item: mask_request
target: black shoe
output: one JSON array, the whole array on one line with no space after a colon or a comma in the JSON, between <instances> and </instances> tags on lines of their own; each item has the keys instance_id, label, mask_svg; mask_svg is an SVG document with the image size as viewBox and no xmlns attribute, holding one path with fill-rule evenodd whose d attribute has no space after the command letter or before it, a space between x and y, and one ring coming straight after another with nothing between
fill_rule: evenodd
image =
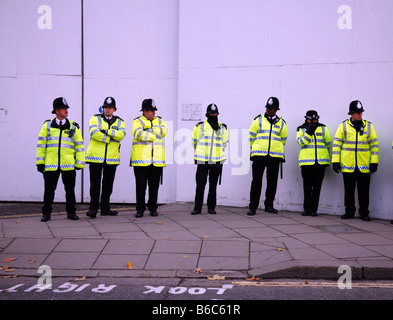
<instances>
[{"instance_id":1,"label":"black shoe","mask_svg":"<svg viewBox=\"0 0 393 320\"><path fill-rule=\"evenodd\" d=\"M104 216L109 216L107 215L111 216L115 216L119 213L117 211L107 210L105 211L101 211L101 215Z\"/></svg>"},{"instance_id":2,"label":"black shoe","mask_svg":"<svg viewBox=\"0 0 393 320\"><path fill-rule=\"evenodd\" d=\"M309 213L304 211L304 213L303 211L301 215L304 216L308 216L311 214Z\"/></svg>"},{"instance_id":3,"label":"black shoe","mask_svg":"<svg viewBox=\"0 0 393 320\"><path fill-rule=\"evenodd\" d=\"M368 217L370 216L363 216L360 218L364 221L370 221L372 220Z\"/></svg>"},{"instance_id":4,"label":"black shoe","mask_svg":"<svg viewBox=\"0 0 393 320\"><path fill-rule=\"evenodd\" d=\"M393 224L393 220L392 219L391 224Z\"/></svg>"},{"instance_id":5,"label":"black shoe","mask_svg":"<svg viewBox=\"0 0 393 320\"><path fill-rule=\"evenodd\" d=\"M90 210L86 213L86 217L87 216L91 218L96 218L97 212L92 210Z\"/></svg>"},{"instance_id":6,"label":"black shoe","mask_svg":"<svg viewBox=\"0 0 393 320\"><path fill-rule=\"evenodd\" d=\"M79 220L79 217L75 214L67 214L67 219L74 220Z\"/></svg>"},{"instance_id":7,"label":"black shoe","mask_svg":"<svg viewBox=\"0 0 393 320\"><path fill-rule=\"evenodd\" d=\"M249 209L249 212L248 210L247 215L252 216L256 214L256 210Z\"/></svg>"},{"instance_id":8,"label":"black shoe","mask_svg":"<svg viewBox=\"0 0 393 320\"><path fill-rule=\"evenodd\" d=\"M279 212L275 209L276 208L271 207L266 207L265 210L265 212L274 213L275 214Z\"/></svg>"},{"instance_id":9,"label":"black shoe","mask_svg":"<svg viewBox=\"0 0 393 320\"><path fill-rule=\"evenodd\" d=\"M201 214L201 211L200 210L196 210L194 209L191 213L191 215L194 215Z\"/></svg>"},{"instance_id":10,"label":"black shoe","mask_svg":"<svg viewBox=\"0 0 393 320\"><path fill-rule=\"evenodd\" d=\"M49 214L43 214L42 218L41 219L42 222L45 222L51 220L51 215Z\"/></svg>"},{"instance_id":11,"label":"black shoe","mask_svg":"<svg viewBox=\"0 0 393 320\"><path fill-rule=\"evenodd\" d=\"M341 215L341 219L353 219L354 217L354 215L351 215L346 213L343 215Z\"/></svg>"},{"instance_id":12,"label":"black shoe","mask_svg":"<svg viewBox=\"0 0 393 320\"><path fill-rule=\"evenodd\" d=\"M150 214L150 215L154 217L158 216L158 215L157 211L153 210L155 211L151 211Z\"/></svg>"},{"instance_id":13,"label":"black shoe","mask_svg":"<svg viewBox=\"0 0 393 320\"><path fill-rule=\"evenodd\" d=\"M144 217L142 216L144 215L143 212L137 212L135 215L136 218Z\"/></svg>"},{"instance_id":14,"label":"black shoe","mask_svg":"<svg viewBox=\"0 0 393 320\"><path fill-rule=\"evenodd\" d=\"M215 209L208 209L208 213L211 214L216 214L216 213Z\"/></svg>"},{"instance_id":15,"label":"black shoe","mask_svg":"<svg viewBox=\"0 0 393 320\"><path fill-rule=\"evenodd\" d=\"M314 217L319 215L315 212L311 212L310 216L313 216Z\"/></svg>"}]
</instances>

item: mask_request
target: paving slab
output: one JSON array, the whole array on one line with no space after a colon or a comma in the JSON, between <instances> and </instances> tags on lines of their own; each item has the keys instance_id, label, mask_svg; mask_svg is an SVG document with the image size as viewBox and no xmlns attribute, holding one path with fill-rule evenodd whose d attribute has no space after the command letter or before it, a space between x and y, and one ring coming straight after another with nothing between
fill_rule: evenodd
<instances>
[{"instance_id":1,"label":"paving slab","mask_svg":"<svg viewBox=\"0 0 393 320\"><path fill-rule=\"evenodd\" d=\"M227 206L217 206L215 215L208 214L204 208L202 214L194 216L190 214L194 204L188 203L174 203L159 206L159 217L152 217L147 213L143 218L135 218L135 209L120 210L117 216L97 216L94 220L79 212L80 221L69 221L61 211L46 223L41 222L39 214L13 217L11 211L5 216L0 216L0 265L10 265L11 271L0 270L0 276L22 275L36 277L38 267L43 264L51 266L54 277L100 277L198 278L221 274L233 279L254 276L268 279L279 278L339 279L338 268L342 265L350 265L355 279L376 279L393 280L393 226L390 221L373 219L369 223L359 219L343 220L337 215L320 214L316 217L304 217L298 212L281 211L277 214L269 214L258 208L256 216L247 216L247 209ZM21 214L23 204L16 211ZM196 268L200 268L202 272L196 274ZM128 263L132 263L132 268L127 269Z\"/></svg>"}]
</instances>

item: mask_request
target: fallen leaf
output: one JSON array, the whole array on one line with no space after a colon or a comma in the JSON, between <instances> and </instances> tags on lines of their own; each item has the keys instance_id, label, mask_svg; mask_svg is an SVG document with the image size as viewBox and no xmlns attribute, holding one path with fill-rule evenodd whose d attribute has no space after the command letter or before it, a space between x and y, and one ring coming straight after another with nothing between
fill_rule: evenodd
<instances>
[{"instance_id":1,"label":"fallen leaf","mask_svg":"<svg viewBox=\"0 0 393 320\"><path fill-rule=\"evenodd\" d=\"M309 281L305 280L305 284L308 284L308 282Z\"/></svg>"},{"instance_id":2,"label":"fallen leaf","mask_svg":"<svg viewBox=\"0 0 393 320\"><path fill-rule=\"evenodd\" d=\"M188 255L184 255L181 257L185 258L189 258L189 256Z\"/></svg>"},{"instance_id":3,"label":"fallen leaf","mask_svg":"<svg viewBox=\"0 0 393 320\"><path fill-rule=\"evenodd\" d=\"M210 280L225 280L225 276L213 275L215 276L208 276L207 278Z\"/></svg>"},{"instance_id":4,"label":"fallen leaf","mask_svg":"<svg viewBox=\"0 0 393 320\"><path fill-rule=\"evenodd\" d=\"M9 269L4 269L5 272L12 272L16 270L13 268L7 268Z\"/></svg>"},{"instance_id":5,"label":"fallen leaf","mask_svg":"<svg viewBox=\"0 0 393 320\"><path fill-rule=\"evenodd\" d=\"M162 239L171 239L171 237L165 237Z\"/></svg>"},{"instance_id":6,"label":"fallen leaf","mask_svg":"<svg viewBox=\"0 0 393 320\"><path fill-rule=\"evenodd\" d=\"M127 269L131 270L135 268L137 266L134 266L131 262L127 262Z\"/></svg>"},{"instance_id":7,"label":"fallen leaf","mask_svg":"<svg viewBox=\"0 0 393 320\"><path fill-rule=\"evenodd\" d=\"M74 279L74 281L85 281L86 280L86 276L82 276L84 277Z\"/></svg>"},{"instance_id":8,"label":"fallen leaf","mask_svg":"<svg viewBox=\"0 0 393 320\"><path fill-rule=\"evenodd\" d=\"M202 273L202 269L201 268L197 268L193 271L198 274L201 273Z\"/></svg>"},{"instance_id":9,"label":"fallen leaf","mask_svg":"<svg viewBox=\"0 0 393 320\"><path fill-rule=\"evenodd\" d=\"M36 262L37 261L33 259L29 259L28 262L32 264Z\"/></svg>"},{"instance_id":10,"label":"fallen leaf","mask_svg":"<svg viewBox=\"0 0 393 320\"><path fill-rule=\"evenodd\" d=\"M254 276L250 277L252 278L246 278L247 281L258 281L262 278L257 278Z\"/></svg>"},{"instance_id":11,"label":"fallen leaf","mask_svg":"<svg viewBox=\"0 0 393 320\"><path fill-rule=\"evenodd\" d=\"M277 248L276 251L284 251L286 249L281 248Z\"/></svg>"},{"instance_id":12,"label":"fallen leaf","mask_svg":"<svg viewBox=\"0 0 393 320\"><path fill-rule=\"evenodd\" d=\"M15 278L19 276L15 274L15 275L4 276L0 276L0 278Z\"/></svg>"},{"instance_id":13,"label":"fallen leaf","mask_svg":"<svg viewBox=\"0 0 393 320\"><path fill-rule=\"evenodd\" d=\"M16 223L22 223L22 221L20 220L16 221L14 222Z\"/></svg>"},{"instance_id":14,"label":"fallen leaf","mask_svg":"<svg viewBox=\"0 0 393 320\"><path fill-rule=\"evenodd\" d=\"M160 222L155 223L158 225L162 225L164 223Z\"/></svg>"},{"instance_id":15,"label":"fallen leaf","mask_svg":"<svg viewBox=\"0 0 393 320\"><path fill-rule=\"evenodd\" d=\"M10 258L6 258L2 261L5 262L7 262L5 263L10 262L16 260L16 258L14 257Z\"/></svg>"},{"instance_id":16,"label":"fallen leaf","mask_svg":"<svg viewBox=\"0 0 393 320\"><path fill-rule=\"evenodd\" d=\"M207 239L209 237L205 236L202 236L202 239Z\"/></svg>"},{"instance_id":17,"label":"fallen leaf","mask_svg":"<svg viewBox=\"0 0 393 320\"><path fill-rule=\"evenodd\" d=\"M1 265L1 270L5 270L10 268L12 266L8 265L3 265L2 267Z\"/></svg>"}]
</instances>

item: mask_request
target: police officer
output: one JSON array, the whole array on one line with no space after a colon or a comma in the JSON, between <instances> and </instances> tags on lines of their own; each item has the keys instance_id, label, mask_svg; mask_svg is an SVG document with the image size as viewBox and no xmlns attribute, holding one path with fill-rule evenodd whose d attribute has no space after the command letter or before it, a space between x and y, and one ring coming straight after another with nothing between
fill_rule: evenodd
<instances>
[{"instance_id":1,"label":"police officer","mask_svg":"<svg viewBox=\"0 0 393 320\"><path fill-rule=\"evenodd\" d=\"M265 206L265 212L274 213L278 212L273 206L273 202L275 197L280 163L285 162L284 153L284 149L287 139L287 126L285 120L275 114L279 108L279 100L275 97L271 97L267 100L266 107L266 112L255 117L250 127L250 132L249 139L251 148L252 174L252 180L250 194L250 201L248 215L255 215L259 203L262 185L262 179L265 167L267 171L267 184L264 204Z\"/></svg>"},{"instance_id":2,"label":"police officer","mask_svg":"<svg viewBox=\"0 0 393 320\"><path fill-rule=\"evenodd\" d=\"M141 111L144 113L133 120L133 124L132 133L134 137L131 154L130 166L134 167L134 173L136 181L136 217L142 217L146 208L145 199L146 188L148 182L149 188L149 197L147 206L151 216L157 216L157 202L160 179L162 184L162 177L163 169L166 165L165 161L164 138L167 132L167 128L164 120L160 117L155 115L157 108L154 99L143 99Z\"/></svg>"},{"instance_id":3,"label":"police officer","mask_svg":"<svg viewBox=\"0 0 393 320\"><path fill-rule=\"evenodd\" d=\"M56 118L45 121L39 133L36 154L36 160L37 170L43 174L44 180L44 203L42 209L42 217L41 221L45 222L51 219L52 207L58 180L61 173L63 182L65 189L67 218L73 220L78 220L79 218L76 214L75 188L76 174L75 170L81 169L85 167L85 157L83 139L79 126L76 122L68 120L68 110L69 106L67 102L62 96L54 100L52 114L56 114Z\"/></svg>"},{"instance_id":4,"label":"police officer","mask_svg":"<svg viewBox=\"0 0 393 320\"><path fill-rule=\"evenodd\" d=\"M212 214L216 214L215 208L216 206L216 190L219 177L221 177L223 164L227 158L225 153L225 149L228 143L228 131L226 125L218 122L218 107L214 104L209 104L206 113L207 120L199 123L194 127L192 135L193 139L193 146L195 151L194 156L194 160L197 165L196 178L196 189L194 210L190 213L193 215L200 214L202 209L205 186L207 182L207 178L209 175L209 189L207 201L208 213Z\"/></svg>"},{"instance_id":5,"label":"police officer","mask_svg":"<svg viewBox=\"0 0 393 320\"><path fill-rule=\"evenodd\" d=\"M104 100L103 107L103 113L92 116L89 123L90 141L87 151L86 158L86 162L89 163L90 179L90 204L89 211L85 214L92 218L96 217L100 205L101 208L101 215L117 215L118 212L110 210L110 197L112 193L114 180L117 166L120 162L120 143L126 134L126 130L124 122L120 117L113 115L117 109L114 97L108 97ZM101 202L100 200L101 178L102 176L102 185Z\"/></svg>"},{"instance_id":6,"label":"police officer","mask_svg":"<svg viewBox=\"0 0 393 320\"><path fill-rule=\"evenodd\" d=\"M359 213L362 220L366 221L370 221L369 214L369 200L370 174L377 171L379 160L379 151L378 138L376 132L372 123L361 118L364 111L362 103L357 100L353 100L349 106L349 114L351 118L342 122L339 126L336 132L333 144L332 160L333 170L337 173L342 172L343 176L345 192L345 214L340 217L346 219L354 218L356 209L355 204L355 187L357 184L359 204Z\"/></svg>"},{"instance_id":7,"label":"police officer","mask_svg":"<svg viewBox=\"0 0 393 320\"><path fill-rule=\"evenodd\" d=\"M310 110L306 112L305 119L305 123L297 128L297 136L296 141L301 147L299 155L299 163L303 180L304 200L303 205L304 211L301 215L305 216L317 216L321 188L325 172L325 168L330 165L329 149L331 144L331 138L328 128L323 124L319 122L319 116L316 110Z\"/></svg>"}]
</instances>

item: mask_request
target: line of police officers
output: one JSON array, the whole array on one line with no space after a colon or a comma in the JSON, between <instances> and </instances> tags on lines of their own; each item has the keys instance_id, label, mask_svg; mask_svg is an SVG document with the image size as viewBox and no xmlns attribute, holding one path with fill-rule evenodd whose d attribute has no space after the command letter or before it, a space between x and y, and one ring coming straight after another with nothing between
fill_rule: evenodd
<instances>
[{"instance_id":1,"label":"line of police officers","mask_svg":"<svg viewBox=\"0 0 393 320\"><path fill-rule=\"evenodd\" d=\"M52 113L57 114L55 118L44 122L38 137L36 160L37 170L43 174L45 188L41 222L50 220L55 191L60 174L65 188L67 218L77 220L75 201L75 170L81 170L88 162L90 173L90 206L87 216L95 218L100 207L102 215L116 215L118 212L110 210L110 197L112 193L116 169L120 162L120 143L126 134L124 120L113 114L117 109L114 97L107 97L102 105L103 113L92 116L89 123L90 142L85 156L83 140L79 125L73 121L68 120L68 103L64 98L60 97L54 100ZM345 213L341 218L346 219L354 218L356 209L355 204L355 189L357 185L359 202L359 214L362 220L369 221L369 199L370 175L377 170L379 159L378 138L372 123L362 119L363 107L360 101L356 100L350 103L349 110L350 119L343 121L338 128L333 141L332 158L333 171L343 173L345 193L344 197ZM251 149L250 158L252 162L252 177L248 215L255 215L260 201L263 174L266 168L267 183L264 203L266 212L277 213L273 205L276 192L280 165L285 162L284 149L287 139L287 125L283 118L276 115L279 108L279 100L275 97L271 97L267 100L265 113L257 115L250 125L249 140ZM157 216L157 200L159 185L162 180L165 163L164 139L168 130L162 118L155 115L157 108L153 99L145 99L142 103L142 115L134 119L132 128L133 140L130 163L134 170L136 185L136 217L142 217L146 209L145 197L147 186L149 190L147 208L152 216ZM217 185L221 179L223 162L227 159L225 151L228 144L228 130L225 124L218 122L218 106L212 103L207 107L206 116L207 120L197 123L193 130L192 137L194 151L194 160L197 165L195 203L192 215L201 214L205 187L209 177L209 188L207 201L208 213L215 214ZM296 140L300 147L299 160L303 182L304 198L302 215L317 216L321 188L326 167L330 165L329 149L332 142L328 128L320 122L318 112L310 109L305 116L305 122L297 128Z\"/></svg>"}]
</instances>

